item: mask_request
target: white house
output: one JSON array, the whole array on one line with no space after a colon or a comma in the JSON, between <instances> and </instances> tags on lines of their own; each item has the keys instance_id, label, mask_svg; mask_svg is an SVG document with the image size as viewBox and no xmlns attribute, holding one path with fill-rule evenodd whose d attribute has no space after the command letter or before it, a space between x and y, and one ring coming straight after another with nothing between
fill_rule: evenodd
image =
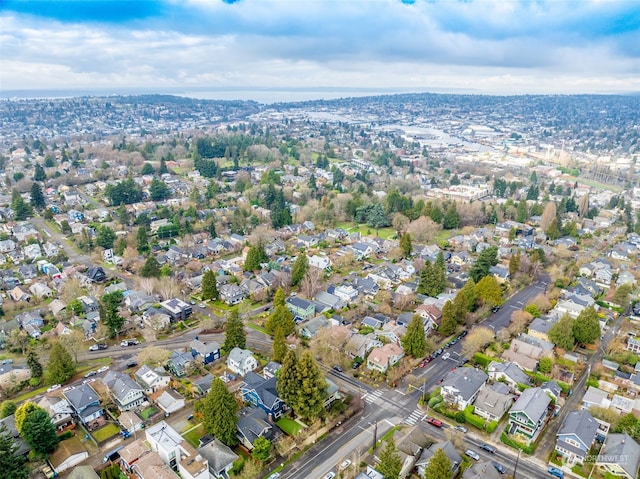
<instances>
[{"instance_id":1,"label":"white house","mask_svg":"<svg viewBox=\"0 0 640 479\"><path fill-rule=\"evenodd\" d=\"M203 458L192 446L183 439L183 437L164 421L161 421L145 430L146 439L152 450L158 454L164 463L177 470L180 475L183 479L209 479L209 468L207 459Z\"/></svg>"},{"instance_id":2,"label":"white house","mask_svg":"<svg viewBox=\"0 0 640 479\"><path fill-rule=\"evenodd\" d=\"M325 256L313 255L308 257L308 262L309 266L312 266L324 270L328 270L331 266L331 262L329 258Z\"/></svg>"},{"instance_id":3,"label":"white house","mask_svg":"<svg viewBox=\"0 0 640 479\"><path fill-rule=\"evenodd\" d=\"M257 369L258 363L256 359L249 350L243 349L237 347L232 349L227 358L227 365L231 371L242 376L246 375L249 372Z\"/></svg>"}]
</instances>

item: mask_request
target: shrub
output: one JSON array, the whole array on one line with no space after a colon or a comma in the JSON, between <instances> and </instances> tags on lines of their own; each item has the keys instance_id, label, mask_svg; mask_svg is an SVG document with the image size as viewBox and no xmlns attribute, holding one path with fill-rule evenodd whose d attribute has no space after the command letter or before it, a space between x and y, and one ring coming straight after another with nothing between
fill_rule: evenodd
<instances>
[{"instance_id":1,"label":"shrub","mask_svg":"<svg viewBox=\"0 0 640 479\"><path fill-rule=\"evenodd\" d=\"M474 412L475 408L472 404L465 409L463 413L465 418L465 422L466 422L483 431L485 427L485 419L475 415Z\"/></svg>"},{"instance_id":2,"label":"shrub","mask_svg":"<svg viewBox=\"0 0 640 479\"><path fill-rule=\"evenodd\" d=\"M494 432L498 425L498 421L492 421L487 425L486 429L489 434L493 433Z\"/></svg>"},{"instance_id":3,"label":"shrub","mask_svg":"<svg viewBox=\"0 0 640 479\"><path fill-rule=\"evenodd\" d=\"M68 430L66 431L60 435L59 436L60 441L61 441L72 438L74 435L74 433L72 431Z\"/></svg>"},{"instance_id":4,"label":"shrub","mask_svg":"<svg viewBox=\"0 0 640 479\"><path fill-rule=\"evenodd\" d=\"M455 415L455 420L456 422L461 424L465 423L466 420L465 413L464 411L458 411Z\"/></svg>"},{"instance_id":5,"label":"shrub","mask_svg":"<svg viewBox=\"0 0 640 479\"><path fill-rule=\"evenodd\" d=\"M521 450L527 454L533 454L535 451L535 445L531 444L532 445L525 445L518 442L512 439L503 431L500 438L501 442L511 447Z\"/></svg>"},{"instance_id":6,"label":"shrub","mask_svg":"<svg viewBox=\"0 0 640 479\"><path fill-rule=\"evenodd\" d=\"M474 354L473 359L475 363L484 368L488 367L488 366L491 362L496 360L496 358L493 358L482 353L479 352Z\"/></svg>"}]
</instances>

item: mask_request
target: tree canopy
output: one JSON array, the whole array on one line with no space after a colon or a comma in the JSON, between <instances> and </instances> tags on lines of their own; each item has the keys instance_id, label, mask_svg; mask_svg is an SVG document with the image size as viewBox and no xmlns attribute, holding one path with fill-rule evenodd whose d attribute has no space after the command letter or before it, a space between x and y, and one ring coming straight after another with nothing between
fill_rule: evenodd
<instances>
[{"instance_id":1,"label":"tree canopy","mask_svg":"<svg viewBox=\"0 0 640 479\"><path fill-rule=\"evenodd\" d=\"M262 263L267 263L269 259L264 247L261 243L251 246L248 251L245 259L244 266L244 271L256 271L260 269Z\"/></svg>"},{"instance_id":2,"label":"tree canopy","mask_svg":"<svg viewBox=\"0 0 640 479\"><path fill-rule=\"evenodd\" d=\"M112 206L117 206L121 204L133 204L142 201L143 197L142 189L138 186L132 178L127 179L114 184L108 184L105 189L104 193L105 197L109 199Z\"/></svg>"},{"instance_id":3,"label":"tree canopy","mask_svg":"<svg viewBox=\"0 0 640 479\"><path fill-rule=\"evenodd\" d=\"M491 266L495 266L498 262L497 254L498 250L496 246L491 246L491 247L484 249L474 263L470 271L470 277L477 283L485 276L489 275Z\"/></svg>"},{"instance_id":4,"label":"tree canopy","mask_svg":"<svg viewBox=\"0 0 640 479\"><path fill-rule=\"evenodd\" d=\"M244 330L244 324L239 314L238 309L234 307L229 313L225 326L225 340L222 349L226 354L236 347L243 349L246 347L246 334Z\"/></svg>"},{"instance_id":5,"label":"tree canopy","mask_svg":"<svg viewBox=\"0 0 640 479\"><path fill-rule=\"evenodd\" d=\"M451 469L451 463L450 461L442 449L438 448L425 468L424 479L450 479L453 477L453 473Z\"/></svg>"},{"instance_id":6,"label":"tree canopy","mask_svg":"<svg viewBox=\"0 0 640 479\"><path fill-rule=\"evenodd\" d=\"M405 335L402 339L402 345L405 352L415 358L423 357L426 352L426 341L423 320L419 315L414 315L408 327Z\"/></svg>"},{"instance_id":7,"label":"tree canopy","mask_svg":"<svg viewBox=\"0 0 640 479\"><path fill-rule=\"evenodd\" d=\"M213 300L218 299L219 293L217 287L216 277L215 273L211 270L207 270L204 275L202 281L202 300Z\"/></svg>"},{"instance_id":8,"label":"tree canopy","mask_svg":"<svg viewBox=\"0 0 640 479\"><path fill-rule=\"evenodd\" d=\"M303 252L299 254L294 263L291 272L291 286L298 286L301 282L309 267L307 255Z\"/></svg>"},{"instance_id":9,"label":"tree canopy","mask_svg":"<svg viewBox=\"0 0 640 479\"><path fill-rule=\"evenodd\" d=\"M309 350L305 350L299 359L294 351L289 351L286 355L279 373L277 387L278 393L288 406L292 408L295 413L305 419L312 420L322 416L324 412L324 403L327 393L327 385L323 374Z\"/></svg>"},{"instance_id":10,"label":"tree canopy","mask_svg":"<svg viewBox=\"0 0 640 479\"><path fill-rule=\"evenodd\" d=\"M600 325L597 311L591 306L589 306L580 313L573 324L573 334L576 341L583 344L592 344L600 337L601 333Z\"/></svg>"},{"instance_id":11,"label":"tree canopy","mask_svg":"<svg viewBox=\"0 0 640 479\"><path fill-rule=\"evenodd\" d=\"M236 427L238 420L237 413L239 409L239 404L228 390L225 384L220 378L216 377L213 381L208 394L203 398L197 401L195 405L195 412L199 414L202 418L204 428L207 433L212 434L222 442L228 446L233 446L237 444Z\"/></svg>"},{"instance_id":12,"label":"tree canopy","mask_svg":"<svg viewBox=\"0 0 640 479\"><path fill-rule=\"evenodd\" d=\"M573 329L574 319L566 313L563 317L549 329L548 335L549 339L559 347L566 350L572 350L575 343Z\"/></svg>"},{"instance_id":13,"label":"tree canopy","mask_svg":"<svg viewBox=\"0 0 640 479\"><path fill-rule=\"evenodd\" d=\"M7 430L5 425L0 425L0 478L5 479L27 479L29 474L23 458L17 454L18 446Z\"/></svg>"},{"instance_id":14,"label":"tree canopy","mask_svg":"<svg viewBox=\"0 0 640 479\"><path fill-rule=\"evenodd\" d=\"M391 436L386 443L384 449L380 452L379 459L376 469L383 475L385 479L398 479L400 473L402 468L402 459L395 445L393 438Z\"/></svg>"},{"instance_id":15,"label":"tree canopy","mask_svg":"<svg viewBox=\"0 0 640 479\"><path fill-rule=\"evenodd\" d=\"M72 378L76 371L76 365L67 349L58 341L54 341L49 354L49 359L47 365L47 381L51 384L61 384Z\"/></svg>"}]
</instances>

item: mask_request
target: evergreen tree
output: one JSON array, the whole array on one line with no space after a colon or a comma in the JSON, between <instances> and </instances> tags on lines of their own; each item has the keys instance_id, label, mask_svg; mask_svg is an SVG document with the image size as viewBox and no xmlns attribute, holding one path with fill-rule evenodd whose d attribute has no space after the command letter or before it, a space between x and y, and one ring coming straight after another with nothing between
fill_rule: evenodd
<instances>
[{"instance_id":1,"label":"evergreen tree","mask_svg":"<svg viewBox=\"0 0 640 479\"><path fill-rule=\"evenodd\" d=\"M32 378L41 378L43 374L43 369L38 357L37 353L34 348L30 348L27 352L27 365L30 370Z\"/></svg>"},{"instance_id":2,"label":"evergreen tree","mask_svg":"<svg viewBox=\"0 0 640 479\"><path fill-rule=\"evenodd\" d=\"M17 221L23 221L34 215L33 214L33 208L27 203L24 200L18 191L15 188L12 193L12 202L11 207L14 212L14 219Z\"/></svg>"},{"instance_id":3,"label":"evergreen tree","mask_svg":"<svg viewBox=\"0 0 640 479\"><path fill-rule=\"evenodd\" d=\"M277 328L281 328L285 336L288 336L295 331L295 323L292 312L285 306L279 305L274 307L273 311L267 319L265 326L265 330L272 335Z\"/></svg>"},{"instance_id":4,"label":"evergreen tree","mask_svg":"<svg viewBox=\"0 0 640 479\"><path fill-rule=\"evenodd\" d=\"M169 172L167 167L165 158L163 156L160 161L159 174L161 175Z\"/></svg>"},{"instance_id":5,"label":"evergreen tree","mask_svg":"<svg viewBox=\"0 0 640 479\"><path fill-rule=\"evenodd\" d=\"M260 462L264 462L270 458L271 452L272 444L270 440L263 436L256 438L253 444L253 448L251 452L252 457Z\"/></svg>"},{"instance_id":6,"label":"evergreen tree","mask_svg":"<svg viewBox=\"0 0 640 479\"><path fill-rule=\"evenodd\" d=\"M43 167L38 163L35 165L33 181L37 182L41 182L46 180L46 174Z\"/></svg>"},{"instance_id":7,"label":"evergreen tree","mask_svg":"<svg viewBox=\"0 0 640 479\"><path fill-rule=\"evenodd\" d=\"M28 415L39 408L41 408L31 401L26 401L16 409L14 416L15 427L19 434L22 434L24 423Z\"/></svg>"},{"instance_id":8,"label":"evergreen tree","mask_svg":"<svg viewBox=\"0 0 640 479\"><path fill-rule=\"evenodd\" d=\"M411 256L412 250L412 242L410 233L406 233L401 236L399 244L402 254L403 258L408 258Z\"/></svg>"},{"instance_id":9,"label":"evergreen tree","mask_svg":"<svg viewBox=\"0 0 640 479\"><path fill-rule=\"evenodd\" d=\"M21 436L32 448L38 455L44 455L52 453L56 448L59 442L56 427L53 423L47 411L38 407L29 413L24 420L22 428Z\"/></svg>"},{"instance_id":10,"label":"evergreen tree","mask_svg":"<svg viewBox=\"0 0 640 479\"><path fill-rule=\"evenodd\" d=\"M167 184L163 181L155 178L151 182L149 188L149 192L150 196L153 201L161 201L170 197L171 195L171 191Z\"/></svg>"},{"instance_id":11,"label":"evergreen tree","mask_svg":"<svg viewBox=\"0 0 640 479\"><path fill-rule=\"evenodd\" d=\"M149 256L146 260L144 265L140 272L140 276L147 278L152 277L159 278L161 274L161 270L160 266L158 262L154 256Z\"/></svg>"},{"instance_id":12,"label":"evergreen tree","mask_svg":"<svg viewBox=\"0 0 640 479\"><path fill-rule=\"evenodd\" d=\"M39 183L35 182L31 184L30 199L30 204L34 209L39 211L45 208L46 204L45 198Z\"/></svg>"},{"instance_id":13,"label":"evergreen tree","mask_svg":"<svg viewBox=\"0 0 640 479\"><path fill-rule=\"evenodd\" d=\"M0 427L0 478L5 479L27 479L29 474L28 470L25 464L23 457L17 454L18 446L15 440L7 430L5 425L3 423Z\"/></svg>"},{"instance_id":14,"label":"evergreen tree","mask_svg":"<svg viewBox=\"0 0 640 479\"><path fill-rule=\"evenodd\" d=\"M225 326L225 341L222 348L226 355L234 348L237 347L243 349L246 347L246 334L244 330L244 324L239 315L238 309L234 307L229 313Z\"/></svg>"},{"instance_id":15,"label":"evergreen tree","mask_svg":"<svg viewBox=\"0 0 640 479\"><path fill-rule=\"evenodd\" d=\"M286 355L288 350L286 342L286 337L282 328L280 327L276 327L274 333L273 341L272 346L272 359L273 361L281 363Z\"/></svg>"},{"instance_id":16,"label":"evergreen tree","mask_svg":"<svg viewBox=\"0 0 640 479\"><path fill-rule=\"evenodd\" d=\"M436 451L425 468L424 479L452 479L453 475L453 471L451 469L451 462L441 448L436 450Z\"/></svg>"},{"instance_id":17,"label":"evergreen tree","mask_svg":"<svg viewBox=\"0 0 640 479\"><path fill-rule=\"evenodd\" d=\"M566 314L549 329L548 336L550 340L560 348L567 350L572 350L575 343L573 330L574 320L570 315Z\"/></svg>"},{"instance_id":18,"label":"evergreen tree","mask_svg":"<svg viewBox=\"0 0 640 479\"><path fill-rule=\"evenodd\" d=\"M10 416L15 413L16 409L17 409L17 405L14 401L10 400L4 400L0 405L0 418L4 418Z\"/></svg>"},{"instance_id":19,"label":"evergreen tree","mask_svg":"<svg viewBox=\"0 0 640 479\"><path fill-rule=\"evenodd\" d=\"M449 301L443 306L441 323L439 327L439 332L444 336L448 336L454 333L456 329L458 322L456 315L456 309L452 301Z\"/></svg>"},{"instance_id":20,"label":"evergreen tree","mask_svg":"<svg viewBox=\"0 0 640 479\"><path fill-rule=\"evenodd\" d=\"M202 281L202 300L213 300L218 299L219 293L217 288L216 275L212 270L205 271Z\"/></svg>"},{"instance_id":21,"label":"evergreen tree","mask_svg":"<svg viewBox=\"0 0 640 479\"><path fill-rule=\"evenodd\" d=\"M520 200L517 206L517 210L516 219L517 221L523 223L527 221L529 217L528 207L527 204L526 200L522 199L524 200Z\"/></svg>"},{"instance_id":22,"label":"evergreen tree","mask_svg":"<svg viewBox=\"0 0 640 479\"><path fill-rule=\"evenodd\" d=\"M155 172L155 170L151 164L147 162L146 161L143 165L140 175L153 175Z\"/></svg>"},{"instance_id":23,"label":"evergreen tree","mask_svg":"<svg viewBox=\"0 0 640 479\"><path fill-rule=\"evenodd\" d=\"M389 438L379 456L379 462L375 468L383 475L385 479L398 479L400 473L402 468L402 460L400 455L397 450L393 437Z\"/></svg>"},{"instance_id":24,"label":"evergreen tree","mask_svg":"<svg viewBox=\"0 0 640 479\"><path fill-rule=\"evenodd\" d=\"M204 429L207 433L212 434L222 442L228 446L233 446L237 444L236 426L238 421L237 413L239 409L238 403L233 396L228 390L225 384L220 378L216 377L213 381L208 394L203 398L197 401L195 405L195 412L201 416Z\"/></svg>"},{"instance_id":25,"label":"evergreen tree","mask_svg":"<svg viewBox=\"0 0 640 479\"><path fill-rule=\"evenodd\" d=\"M112 338L117 336L125 322L125 318L119 314L119 307L123 297L121 290L103 295L99 304L100 321L107 327Z\"/></svg>"},{"instance_id":26,"label":"evergreen tree","mask_svg":"<svg viewBox=\"0 0 640 479\"><path fill-rule=\"evenodd\" d=\"M215 225L215 219L212 219L211 223L209 224L209 228L208 230L211 237L212 238L216 238L218 237Z\"/></svg>"},{"instance_id":27,"label":"evergreen tree","mask_svg":"<svg viewBox=\"0 0 640 479\"><path fill-rule=\"evenodd\" d=\"M283 287L279 287L276 291L274 296L273 305L274 308L278 306L285 306L285 295Z\"/></svg>"},{"instance_id":28,"label":"evergreen tree","mask_svg":"<svg viewBox=\"0 0 640 479\"><path fill-rule=\"evenodd\" d=\"M291 275L291 286L298 286L301 282L309 267L308 259L305 253L301 252L297 257L292 268Z\"/></svg>"},{"instance_id":29,"label":"evergreen tree","mask_svg":"<svg viewBox=\"0 0 640 479\"><path fill-rule=\"evenodd\" d=\"M491 247L484 249L474 263L470 271L470 277L477 283L484 277L489 274L491 266L495 266L498 262L497 255L498 250L496 246L491 246Z\"/></svg>"},{"instance_id":30,"label":"evergreen tree","mask_svg":"<svg viewBox=\"0 0 640 479\"><path fill-rule=\"evenodd\" d=\"M456 303L460 305L460 309L461 309L465 312L470 312L474 311L477 297L475 288L476 284L471 277L464 285L457 294L455 299Z\"/></svg>"},{"instance_id":31,"label":"evergreen tree","mask_svg":"<svg viewBox=\"0 0 640 479\"><path fill-rule=\"evenodd\" d=\"M592 344L600 337L601 333L600 325L597 311L591 306L589 306L580 313L575 320L573 326L573 334L576 341L583 344Z\"/></svg>"},{"instance_id":32,"label":"evergreen tree","mask_svg":"<svg viewBox=\"0 0 640 479\"><path fill-rule=\"evenodd\" d=\"M512 278L519 270L521 262L521 255L519 250L516 254L512 254L509 261L509 273Z\"/></svg>"},{"instance_id":33,"label":"evergreen tree","mask_svg":"<svg viewBox=\"0 0 640 479\"><path fill-rule=\"evenodd\" d=\"M324 411L324 404L327 394L327 383L317 363L310 350L305 350L302 354L297 366L297 371L298 387L296 391L296 398L294 404L290 405L296 414L307 420L313 420L323 415Z\"/></svg>"},{"instance_id":34,"label":"evergreen tree","mask_svg":"<svg viewBox=\"0 0 640 479\"><path fill-rule=\"evenodd\" d=\"M414 315L408 327L405 335L402 339L402 345L405 352L415 358L424 357L426 350L426 342L423 319L418 315Z\"/></svg>"},{"instance_id":35,"label":"evergreen tree","mask_svg":"<svg viewBox=\"0 0 640 479\"><path fill-rule=\"evenodd\" d=\"M96 245L101 247L105 249L109 249L113 248L116 237L115 231L111 228L105 225L102 225L97 228L96 241Z\"/></svg>"},{"instance_id":36,"label":"evergreen tree","mask_svg":"<svg viewBox=\"0 0 640 479\"><path fill-rule=\"evenodd\" d=\"M137 250L139 254L147 254L151 250L148 239L148 235L147 230L145 226L140 226L138 229L136 234Z\"/></svg>"},{"instance_id":37,"label":"evergreen tree","mask_svg":"<svg viewBox=\"0 0 640 479\"><path fill-rule=\"evenodd\" d=\"M64 346L55 340L51 349L47 366L47 379L50 384L62 384L69 380L76 373L76 366L70 354Z\"/></svg>"},{"instance_id":38,"label":"evergreen tree","mask_svg":"<svg viewBox=\"0 0 640 479\"><path fill-rule=\"evenodd\" d=\"M260 243L250 247L247 253L244 264L244 271L258 271L261 267L261 263L267 263L269 260L268 256L262 244Z\"/></svg>"},{"instance_id":39,"label":"evergreen tree","mask_svg":"<svg viewBox=\"0 0 640 479\"><path fill-rule=\"evenodd\" d=\"M491 275L488 275L484 277L476 284L475 289L477 299L483 303L490 306L496 306L502 303L501 288L495 277Z\"/></svg>"},{"instance_id":40,"label":"evergreen tree","mask_svg":"<svg viewBox=\"0 0 640 479\"><path fill-rule=\"evenodd\" d=\"M417 291L420 294L425 294L432 297L436 297L446 289L446 277L444 272L440 268L437 263L432 264L427 260L423 269L420 274L420 279Z\"/></svg>"},{"instance_id":41,"label":"evergreen tree","mask_svg":"<svg viewBox=\"0 0 640 479\"><path fill-rule=\"evenodd\" d=\"M447 210L443 218L443 229L454 229L459 228L460 224L460 216L457 210L456 204L452 203Z\"/></svg>"},{"instance_id":42,"label":"evergreen tree","mask_svg":"<svg viewBox=\"0 0 640 479\"><path fill-rule=\"evenodd\" d=\"M293 350L289 350L284 357L281 367L278 372L278 379L276 385L278 395L288 406L292 408L297 399L297 391L300 386L298 378L298 360L296 352Z\"/></svg>"}]
</instances>

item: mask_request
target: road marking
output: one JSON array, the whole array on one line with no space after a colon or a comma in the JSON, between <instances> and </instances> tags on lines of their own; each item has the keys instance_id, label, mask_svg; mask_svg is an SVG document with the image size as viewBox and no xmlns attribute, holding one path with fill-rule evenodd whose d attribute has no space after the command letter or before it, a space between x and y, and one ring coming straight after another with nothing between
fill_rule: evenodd
<instances>
[{"instance_id":1,"label":"road marking","mask_svg":"<svg viewBox=\"0 0 640 479\"><path fill-rule=\"evenodd\" d=\"M381 390L377 390L370 393L365 394L362 398L364 400L368 403L370 404L376 401L383 393Z\"/></svg>"},{"instance_id":2,"label":"road marking","mask_svg":"<svg viewBox=\"0 0 640 479\"><path fill-rule=\"evenodd\" d=\"M415 423L421 421L421 416L424 414L422 410L418 408L413 411L408 418L405 419L404 422L410 425L415 425Z\"/></svg>"}]
</instances>

